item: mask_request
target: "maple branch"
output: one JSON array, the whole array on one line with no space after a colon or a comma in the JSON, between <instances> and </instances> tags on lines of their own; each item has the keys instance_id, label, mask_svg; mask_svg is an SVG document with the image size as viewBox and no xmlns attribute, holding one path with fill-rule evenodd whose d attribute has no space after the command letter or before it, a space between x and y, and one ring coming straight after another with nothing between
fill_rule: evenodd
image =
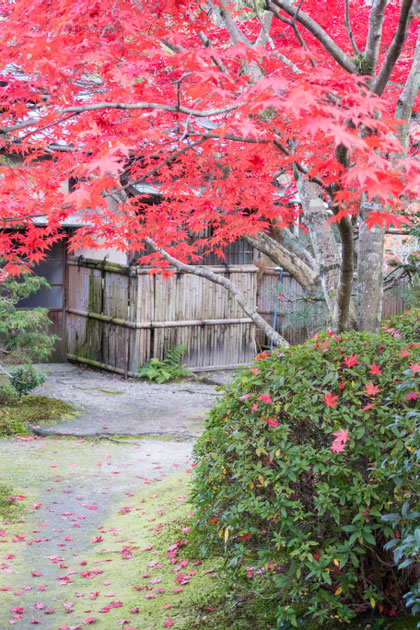
<instances>
[{"instance_id":1,"label":"maple branch","mask_svg":"<svg viewBox=\"0 0 420 630\"><path fill-rule=\"evenodd\" d=\"M369 23L368 34L365 48L363 61L362 74L366 74L371 76L375 76L380 46L384 19L384 12L389 0L374 0L369 16Z\"/></svg>"},{"instance_id":2,"label":"maple branch","mask_svg":"<svg viewBox=\"0 0 420 630\"><path fill-rule=\"evenodd\" d=\"M269 144L271 140L261 138L261 139L249 137L245 137L234 134L226 134L222 136L215 133L207 132L197 132L189 131L187 136L194 137L199 136L206 139L229 140L257 144Z\"/></svg>"},{"instance_id":3,"label":"maple branch","mask_svg":"<svg viewBox=\"0 0 420 630\"><path fill-rule=\"evenodd\" d=\"M296 20L299 12L301 8L303 1L304 0L300 0L299 4L296 8L292 21L292 25L296 24Z\"/></svg>"},{"instance_id":4,"label":"maple branch","mask_svg":"<svg viewBox=\"0 0 420 630\"><path fill-rule=\"evenodd\" d=\"M10 223L23 221L36 218L42 218L46 216L45 213L43 214L29 214L24 216L16 217L1 217L0 220L5 223Z\"/></svg>"},{"instance_id":5,"label":"maple branch","mask_svg":"<svg viewBox=\"0 0 420 630\"><path fill-rule=\"evenodd\" d=\"M145 102L131 103L100 102L95 104L80 106L70 106L57 110L57 115L61 115L71 113L75 115L91 111L96 111L105 109L126 110L134 110L157 109L170 112L177 113L177 112L198 117L209 117L223 114L238 109L243 103L228 105L222 107L209 110L198 110L179 105L168 105L156 103L149 103ZM5 135L13 131L21 129L30 126L35 126L37 121L33 121L19 123L10 127L0 127L0 134ZM42 127L42 130L57 124L57 120Z\"/></svg>"},{"instance_id":6,"label":"maple branch","mask_svg":"<svg viewBox=\"0 0 420 630\"><path fill-rule=\"evenodd\" d=\"M288 0L271 0L272 3L284 11L293 18L296 16L296 21L306 28L322 45L338 64L350 73L357 73L357 66L347 55L334 41L322 27L306 13L302 11L297 12L295 5ZM293 27L293 21L289 24Z\"/></svg>"},{"instance_id":7,"label":"maple branch","mask_svg":"<svg viewBox=\"0 0 420 630\"><path fill-rule=\"evenodd\" d=\"M296 24L291 20L283 16L277 11L276 7L272 5L268 1L267 6L267 10L270 10L276 18L285 23L289 25L293 30L299 42L300 46L308 50L308 47L305 42L298 29ZM310 63L314 68L316 65L313 59L310 59Z\"/></svg>"},{"instance_id":8,"label":"maple branch","mask_svg":"<svg viewBox=\"0 0 420 630\"><path fill-rule=\"evenodd\" d=\"M232 16L227 0L221 0L220 5L221 3L220 15L224 23L225 27L229 34L233 43L236 45L240 42L244 43L247 46L251 47L251 42L243 33L237 25Z\"/></svg>"},{"instance_id":9,"label":"maple branch","mask_svg":"<svg viewBox=\"0 0 420 630\"><path fill-rule=\"evenodd\" d=\"M202 138L195 142L172 154L166 159L161 162L156 166L136 180L136 183L146 181L144 180L160 170L164 166L169 164L176 158L197 146L205 142L209 138ZM131 186L131 183L127 184Z\"/></svg>"},{"instance_id":10,"label":"maple branch","mask_svg":"<svg viewBox=\"0 0 420 630\"><path fill-rule=\"evenodd\" d=\"M349 13L349 0L345 0L345 18L344 22L347 30L352 47L355 55L359 55L359 51L355 41L351 25Z\"/></svg>"},{"instance_id":11,"label":"maple branch","mask_svg":"<svg viewBox=\"0 0 420 630\"><path fill-rule=\"evenodd\" d=\"M395 114L395 118L403 120L408 123L410 121L415 100L420 88L420 26L419 26L415 53L411 69L402 92L397 102ZM406 149L408 149L409 139L409 124L399 126L399 129L401 142Z\"/></svg>"},{"instance_id":12,"label":"maple branch","mask_svg":"<svg viewBox=\"0 0 420 630\"><path fill-rule=\"evenodd\" d=\"M302 71L289 59L281 53L277 52L273 52L276 48L273 40L272 39L266 24L264 23L264 19L268 13L272 19L274 12L270 10L264 12L263 18L260 17L256 0L253 0L254 11L257 17L261 27L261 31L259 36L254 46L265 45L265 41L269 42L272 49L274 49L270 52L292 70L296 74L301 74ZM271 20L270 25L271 27Z\"/></svg>"},{"instance_id":13,"label":"maple branch","mask_svg":"<svg viewBox=\"0 0 420 630\"><path fill-rule=\"evenodd\" d=\"M315 176L309 176L310 181L319 185L322 189L326 191L330 197L334 196L331 190L330 187L326 186L322 180ZM273 139L273 144L283 152L287 156L292 156L291 151L282 143L277 139ZM299 172L305 175L309 175L309 169L299 162L294 162L294 166L298 169Z\"/></svg>"},{"instance_id":14,"label":"maple branch","mask_svg":"<svg viewBox=\"0 0 420 630\"><path fill-rule=\"evenodd\" d=\"M271 12L267 11L264 12L263 18L261 18L258 8L256 0L253 0L253 5L254 11L260 24L261 29L260 34L257 39L255 43L256 46L263 46L268 41L272 49L275 49L275 45L273 41L269 32L271 25L271 19L269 22L268 29L266 24L264 23L264 19L267 15L273 17L273 15Z\"/></svg>"},{"instance_id":15,"label":"maple branch","mask_svg":"<svg viewBox=\"0 0 420 630\"><path fill-rule=\"evenodd\" d=\"M408 29L414 16L417 4L417 0L403 0L397 27L383 64L372 86L372 91L380 96L385 88L388 82L390 76L398 59L407 36Z\"/></svg>"},{"instance_id":16,"label":"maple branch","mask_svg":"<svg viewBox=\"0 0 420 630\"><path fill-rule=\"evenodd\" d=\"M224 287L241 307L246 314L254 323L259 328L263 331L276 346L285 348L289 347L288 342L278 333L256 312L255 308L249 306L245 297L234 283L229 279L212 271L207 267L203 266L187 264L180 261L172 256L165 250L157 245L150 237L146 237L145 241L154 251L158 253L167 261L181 271L205 278L210 281Z\"/></svg>"},{"instance_id":17,"label":"maple branch","mask_svg":"<svg viewBox=\"0 0 420 630\"><path fill-rule=\"evenodd\" d=\"M222 60L218 59L215 55L211 55L212 60L217 67L222 73L227 74L228 74L228 71L225 65ZM213 48L212 44L210 40L205 33L201 32L197 34L200 40L206 48Z\"/></svg>"},{"instance_id":18,"label":"maple branch","mask_svg":"<svg viewBox=\"0 0 420 630\"><path fill-rule=\"evenodd\" d=\"M60 119L59 119L54 122L41 127L29 132L22 136L19 136L19 142L26 139L27 138L48 128L50 128L68 120L77 115L78 114L72 113Z\"/></svg>"},{"instance_id":19,"label":"maple branch","mask_svg":"<svg viewBox=\"0 0 420 630\"><path fill-rule=\"evenodd\" d=\"M176 44L172 44L167 38L161 36L160 40L163 44L173 52L176 53L183 52L184 48Z\"/></svg>"}]
</instances>

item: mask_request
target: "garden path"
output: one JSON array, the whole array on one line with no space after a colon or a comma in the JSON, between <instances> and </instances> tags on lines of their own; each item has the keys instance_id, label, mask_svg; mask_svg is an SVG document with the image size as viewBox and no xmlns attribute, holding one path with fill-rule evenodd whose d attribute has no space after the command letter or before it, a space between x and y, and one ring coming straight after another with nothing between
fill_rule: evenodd
<instances>
[{"instance_id":1,"label":"garden path","mask_svg":"<svg viewBox=\"0 0 420 630\"><path fill-rule=\"evenodd\" d=\"M47 630L74 629L92 624L100 630L122 627L137 629L146 628L144 618L140 623L130 607L140 598L132 588L122 584L123 577L129 575L130 545L141 545L135 527L127 531L123 515L125 510L144 514L141 496L155 484L160 496L171 492L178 472L190 471L193 439L185 437L199 435L205 414L215 399L214 386L195 383L159 386L130 382L105 374L87 371L63 364L54 366L46 382L37 392L61 398L74 404L82 411L78 416L49 427L50 436L6 439L0 441L0 483L8 485L25 498L16 497L16 505L25 507L22 521L0 525L0 628L12 626L25 630L38 626ZM102 539L115 543L115 551L101 556ZM161 515L156 503L149 514L151 524ZM164 433L154 439L137 437L140 433ZM164 609L162 620L158 627L163 627L168 616ZM109 615L99 612L111 604ZM116 435L131 436L123 440L111 437Z\"/></svg>"}]
</instances>

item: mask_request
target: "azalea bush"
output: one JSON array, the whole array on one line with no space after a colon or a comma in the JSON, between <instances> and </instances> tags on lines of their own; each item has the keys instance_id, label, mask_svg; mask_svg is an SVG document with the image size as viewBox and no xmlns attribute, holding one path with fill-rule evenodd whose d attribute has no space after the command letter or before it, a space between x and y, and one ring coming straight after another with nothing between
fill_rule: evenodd
<instances>
[{"instance_id":1,"label":"azalea bush","mask_svg":"<svg viewBox=\"0 0 420 630\"><path fill-rule=\"evenodd\" d=\"M415 407L418 394L420 347L418 335L418 311L385 324L380 334L348 332L338 336L333 333L319 334L302 346L295 346L284 352L264 353L229 386L209 415L205 432L195 448L196 467L192 499L196 508L195 530L202 553L217 550L224 552L228 577L233 585L240 583L276 602L278 623L297 625L303 616L318 621L330 620L347 621L359 613L380 612L395 616L403 612L403 595L416 581L412 565L398 570L392 551L383 546L396 537L391 522L381 518L387 514L400 514L406 501L410 503L418 489L418 479L414 472L415 452L408 438L417 429L418 416L408 414ZM396 484L394 454L402 452L407 463L407 474L400 475Z\"/></svg>"},{"instance_id":2,"label":"azalea bush","mask_svg":"<svg viewBox=\"0 0 420 630\"><path fill-rule=\"evenodd\" d=\"M418 481L420 477L420 411L418 407L403 410L403 417L399 414L395 415L393 421L393 427L399 431L404 441L405 449L395 449L383 460L382 467L393 481L398 490L404 482L405 488L409 483L411 487L399 512L385 514L381 519L391 524L394 530L394 539L386 543L385 548L393 550L395 562L401 570L410 568L414 572L420 559L420 488ZM406 605L416 615L420 613L420 581L417 581L404 596ZM398 389L402 390L409 399L413 399L410 369L405 372L406 378L398 385ZM420 628L420 619L416 627Z\"/></svg>"}]
</instances>

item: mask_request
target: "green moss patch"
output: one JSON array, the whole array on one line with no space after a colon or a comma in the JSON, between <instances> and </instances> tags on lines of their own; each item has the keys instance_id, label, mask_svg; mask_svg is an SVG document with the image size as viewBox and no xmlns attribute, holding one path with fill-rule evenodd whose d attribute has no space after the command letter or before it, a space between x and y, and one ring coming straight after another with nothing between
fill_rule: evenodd
<instances>
[{"instance_id":1,"label":"green moss patch","mask_svg":"<svg viewBox=\"0 0 420 630\"><path fill-rule=\"evenodd\" d=\"M22 397L15 405L2 405L0 408L0 437L19 435L27 435L31 433L27 425L44 425L52 421L60 419L64 417L74 417L75 413L75 409L69 404L61 400L44 396L35 396L30 395Z\"/></svg>"},{"instance_id":2,"label":"green moss patch","mask_svg":"<svg viewBox=\"0 0 420 630\"><path fill-rule=\"evenodd\" d=\"M6 521L13 522L21 518L23 511L22 496L16 493L13 488L5 484L0 483L0 521Z\"/></svg>"}]
</instances>

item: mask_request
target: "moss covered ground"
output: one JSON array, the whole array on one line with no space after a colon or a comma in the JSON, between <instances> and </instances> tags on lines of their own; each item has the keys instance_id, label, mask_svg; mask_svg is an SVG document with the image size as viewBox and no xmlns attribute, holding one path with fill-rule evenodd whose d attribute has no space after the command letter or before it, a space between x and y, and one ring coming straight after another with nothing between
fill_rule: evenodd
<instances>
[{"instance_id":1,"label":"moss covered ground","mask_svg":"<svg viewBox=\"0 0 420 630\"><path fill-rule=\"evenodd\" d=\"M30 431L27 425L36 425L43 426L54 420L62 419L64 417L74 417L75 411L71 405L61 400L44 396L27 395L21 397L19 401L14 405L4 405L0 406L0 437L18 435L29 435Z\"/></svg>"}]
</instances>

